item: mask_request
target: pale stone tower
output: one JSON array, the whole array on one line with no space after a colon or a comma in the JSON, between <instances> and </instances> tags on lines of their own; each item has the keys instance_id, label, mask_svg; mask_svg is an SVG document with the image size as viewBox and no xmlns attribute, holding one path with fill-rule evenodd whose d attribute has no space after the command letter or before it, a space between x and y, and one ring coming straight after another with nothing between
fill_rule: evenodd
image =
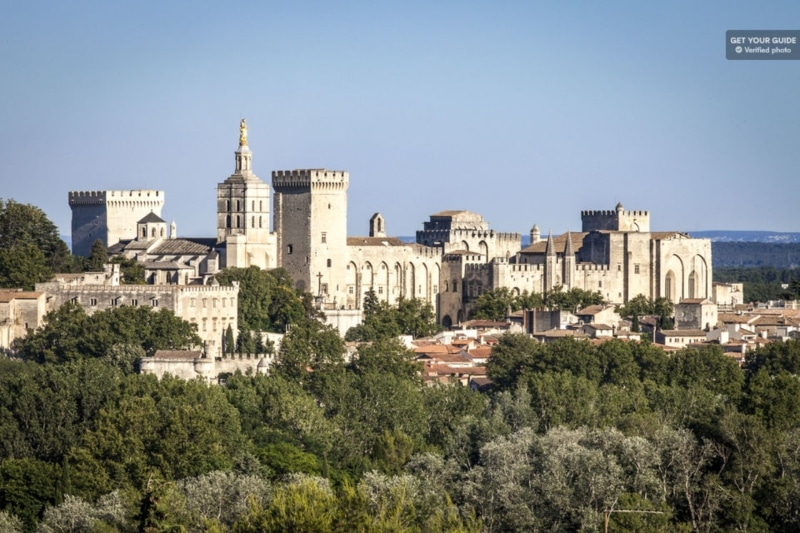
<instances>
[{"instance_id":1,"label":"pale stone tower","mask_svg":"<svg viewBox=\"0 0 800 533\"><path fill-rule=\"evenodd\" d=\"M540 242L541 238L540 230L537 224L534 224L530 231L530 243L531 245Z\"/></svg>"},{"instance_id":2,"label":"pale stone tower","mask_svg":"<svg viewBox=\"0 0 800 533\"><path fill-rule=\"evenodd\" d=\"M349 182L349 172L321 169L307 169L287 171L273 171L272 182L275 193L274 210L274 226L277 237L278 262L293 278L296 288L308 291L330 307L343 305L346 299L345 284L348 263L346 224L347 216L347 190Z\"/></svg>"},{"instance_id":3,"label":"pale stone tower","mask_svg":"<svg viewBox=\"0 0 800 533\"><path fill-rule=\"evenodd\" d=\"M74 255L88 256L95 241L99 238L108 248L122 240L131 240L137 238L137 223L151 212L160 217L164 202L164 191L154 190L133 190L117 191L108 190L104 191L69 191L69 205L72 211L72 251Z\"/></svg>"},{"instance_id":4,"label":"pale stone tower","mask_svg":"<svg viewBox=\"0 0 800 533\"><path fill-rule=\"evenodd\" d=\"M257 177L252 170L252 153L247 144L247 125L244 118L240 124L239 146L235 153L235 172L217 187L217 242L226 242L225 267L247 267L252 265L267 269L275 267L274 237L269 230L269 206L270 192L269 185Z\"/></svg>"}]
</instances>

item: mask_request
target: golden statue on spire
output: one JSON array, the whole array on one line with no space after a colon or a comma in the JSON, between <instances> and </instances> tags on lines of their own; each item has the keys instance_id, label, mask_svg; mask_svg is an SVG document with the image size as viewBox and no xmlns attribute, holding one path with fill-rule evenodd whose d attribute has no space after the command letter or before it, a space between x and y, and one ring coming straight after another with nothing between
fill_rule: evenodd
<instances>
[{"instance_id":1,"label":"golden statue on spire","mask_svg":"<svg viewBox=\"0 0 800 533\"><path fill-rule=\"evenodd\" d=\"M240 124L240 128L239 147L247 147L247 127L246 120L242 117Z\"/></svg>"}]
</instances>

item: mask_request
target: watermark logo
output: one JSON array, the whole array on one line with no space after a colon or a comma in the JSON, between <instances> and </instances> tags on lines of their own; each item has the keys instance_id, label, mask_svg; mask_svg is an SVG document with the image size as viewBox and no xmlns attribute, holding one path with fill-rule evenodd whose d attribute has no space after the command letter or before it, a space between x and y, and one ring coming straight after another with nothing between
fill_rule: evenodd
<instances>
[{"instance_id":1,"label":"watermark logo","mask_svg":"<svg viewBox=\"0 0 800 533\"><path fill-rule=\"evenodd\" d=\"M728 30L726 34L726 56L728 60L800 60L800 30Z\"/></svg>"}]
</instances>

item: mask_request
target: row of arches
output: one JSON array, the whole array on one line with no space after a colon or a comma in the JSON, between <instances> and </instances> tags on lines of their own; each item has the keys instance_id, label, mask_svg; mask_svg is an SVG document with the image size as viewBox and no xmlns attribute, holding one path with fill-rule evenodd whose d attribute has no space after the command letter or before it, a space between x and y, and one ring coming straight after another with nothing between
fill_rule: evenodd
<instances>
[{"instance_id":1,"label":"row of arches","mask_svg":"<svg viewBox=\"0 0 800 533\"><path fill-rule=\"evenodd\" d=\"M400 298L415 298L435 302L435 296L439 291L440 266L436 263L430 265L426 263L375 262L371 261L365 261L359 265L352 260L346 267L345 285L347 308L354 309L361 307L365 295L370 289L374 291L379 300L393 304Z\"/></svg>"}]
</instances>

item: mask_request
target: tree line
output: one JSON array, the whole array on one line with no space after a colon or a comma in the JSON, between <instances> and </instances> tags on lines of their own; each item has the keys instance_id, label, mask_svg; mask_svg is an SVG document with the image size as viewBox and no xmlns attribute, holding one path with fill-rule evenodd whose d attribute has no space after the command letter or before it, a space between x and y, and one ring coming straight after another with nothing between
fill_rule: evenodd
<instances>
[{"instance_id":1,"label":"tree line","mask_svg":"<svg viewBox=\"0 0 800 533\"><path fill-rule=\"evenodd\" d=\"M345 360L344 340L331 328L310 317L300 317L288 331L269 375L231 375L225 387L136 374L123 355L191 341L191 327L183 336L165 337L179 325L149 309L119 308L84 318L69 304L50 317L44 329L24 340L24 360L0 359L0 526L25 531L546 531L601 531L607 515L610 531L797 531L800 519L800 341L768 345L748 355L743 369L715 347L687 348L669 356L653 344L610 341L599 345L568 339L545 345L520 334L506 334L495 348L487 368L495 389L485 395L461 386L426 386L411 353L393 339L390 313L371 342L362 342L352 360ZM66 343L71 338L92 339L86 345Z\"/></svg>"}]
</instances>

